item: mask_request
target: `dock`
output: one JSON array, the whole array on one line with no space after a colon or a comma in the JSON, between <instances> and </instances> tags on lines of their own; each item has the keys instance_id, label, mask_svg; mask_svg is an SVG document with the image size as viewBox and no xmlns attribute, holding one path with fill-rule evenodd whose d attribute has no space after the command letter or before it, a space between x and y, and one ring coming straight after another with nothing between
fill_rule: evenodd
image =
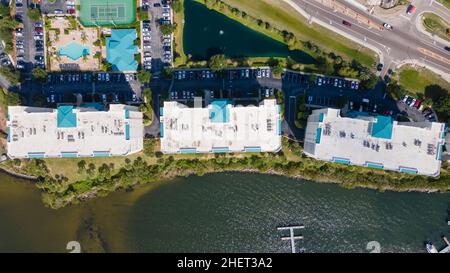
<instances>
[{"instance_id":1,"label":"dock","mask_svg":"<svg viewBox=\"0 0 450 273\"><path fill-rule=\"evenodd\" d=\"M302 236L297 236L294 234L294 230L303 229L304 229L304 225L298 225L296 226L291 226L281 227L277 227L278 232L279 231L282 231L289 230L290 234L290 236L283 236L282 235L281 240L290 240L291 244L291 251L292 253L296 253L295 242L295 240L303 240L304 237ZM305 251L303 250L305 249L301 249L301 252Z\"/></svg>"},{"instance_id":2,"label":"dock","mask_svg":"<svg viewBox=\"0 0 450 273\"><path fill-rule=\"evenodd\" d=\"M443 238L444 242L448 245L445 248L438 252L441 253L450 253L450 243L448 239L444 236Z\"/></svg>"}]
</instances>

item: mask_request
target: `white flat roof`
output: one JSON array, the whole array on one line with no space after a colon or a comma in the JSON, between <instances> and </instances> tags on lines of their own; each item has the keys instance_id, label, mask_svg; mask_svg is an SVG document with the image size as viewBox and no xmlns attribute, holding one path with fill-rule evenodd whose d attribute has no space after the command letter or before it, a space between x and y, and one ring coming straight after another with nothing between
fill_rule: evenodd
<instances>
[{"instance_id":1,"label":"white flat roof","mask_svg":"<svg viewBox=\"0 0 450 273\"><path fill-rule=\"evenodd\" d=\"M8 155L14 158L57 157L119 156L137 152L143 149L143 130L142 113L135 107L117 104L111 105L109 111L98 111L92 108L75 108L71 111L68 123L63 126L58 117L58 109L15 106L8 109L8 119L7 123L9 132L8 139Z\"/></svg>"},{"instance_id":2,"label":"white flat roof","mask_svg":"<svg viewBox=\"0 0 450 273\"><path fill-rule=\"evenodd\" d=\"M199 153L222 152L269 152L278 151L281 147L281 122L280 109L275 100L265 100L258 106L235 106L228 104L222 100L219 104L223 108L217 107L214 102L206 108L190 108L176 102L165 102L161 117L161 151L165 153Z\"/></svg>"},{"instance_id":3,"label":"white flat roof","mask_svg":"<svg viewBox=\"0 0 450 273\"><path fill-rule=\"evenodd\" d=\"M305 153L320 160L333 161L341 163L347 163L364 166L415 173L433 176L438 175L440 171L442 148L444 141L443 136L444 124L427 122L423 123L399 123L393 120L391 137L382 138L373 136L373 123L378 121L376 117L349 118L340 116L340 110L334 109L323 109L313 111L312 115L309 117L305 140Z\"/></svg>"}]
</instances>

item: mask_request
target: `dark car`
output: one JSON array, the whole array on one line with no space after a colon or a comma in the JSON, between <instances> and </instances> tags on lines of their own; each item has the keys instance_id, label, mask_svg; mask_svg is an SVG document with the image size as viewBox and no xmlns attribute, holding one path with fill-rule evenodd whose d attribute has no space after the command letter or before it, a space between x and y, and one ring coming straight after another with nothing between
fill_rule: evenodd
<instances>
[{"instance_id":1,"label":"dark car","mask_svg":"<svg viewBox=\"0 0 450 273\"><path fill-rule=\"evenodd\" d=\"M351 27L352 24L349 22L345 20L343 20L342 23L343 24L349 27Z\"/></svg>"},{"instance_id":2,"label":"dark car","mask_svg":"<svg viewBox=\"0 0 450 273\"><path fill-rule=\"evenodd\" d=\"M383 67L383 63L382 65L381 63L377 65L377 71L382 71Z\"/></svg>"},{"instance_id":3,"label":"dark car","mask_svg":"<svg viewBox=\"0 0 450 273\"><path fill-rule=\"evenodd\" d=\"M154 3L154 5L152 6L156 7L160 7L162 5L159 3Z\"/></svg>"}]
</instances>

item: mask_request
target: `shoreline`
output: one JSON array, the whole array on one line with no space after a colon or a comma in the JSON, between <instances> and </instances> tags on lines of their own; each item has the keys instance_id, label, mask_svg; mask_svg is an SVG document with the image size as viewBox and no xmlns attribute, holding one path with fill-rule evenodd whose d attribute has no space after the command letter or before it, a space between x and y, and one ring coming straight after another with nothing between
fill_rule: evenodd
<instances>
[{"instance_id":1,"label":"shoreline","mask_svg":"<svg viewBox=\"0 0 450 273\"><path fill-rule=\"evenodd\" d=\"M18 173L9 169L4 167L5 166L0 166L0 172L2 172L12 177L27 180L30 182L34 182L38 180L38 177L36 177L32 175L30 175Z\"/></svg>"},{"instance_id":2,"label":"shoreline","mask_svg":"<svg viewBox=\"0 0 450 273\"><path fill-rule=\"evenodd\" d=\"M427 187L422 187L418 185L408 185L416 180L422 180L427 178L420 176L407 176L394 172L374 172L362 167L333 164L336 169L333 173L316 170L298 170L295 166L293 172L288 169L281 169L277 166L267 169L260 169L257 163L255 167L249 166L245 167L244 163L229 164L219 167L216 159L198 160L188 160L184 162L201 162L202 167L186 166L177 169L177 163L181 163L183 159L173 161L174 169L171 168L172 163L159 164L144 166L143 169L155 169L142 179L134 179L126 183L121 182L121 178L135 172L140 172L142 169L130 170L121 169L109 179L99 181L98 177L94 177L72 182L70 185L76 185L90 182L90 187L80 192L70 192L68 197L63 194L67 189L61 192L49 192L49 187L55 186L55 180L44 178L44 185L34 183L41 192L48 197L44 205L53 209L74 205L123 190L125 191L154 183L162 183L189 176L200 176L225 173L233 173L267 175L279 176L295 180L301 180L311 183L322 183L335 184L346 189L362 189L375 190L381 193L386 191L397 192L440 193L450 193L450 183L438 184L433 185L433 181L423 181ZM1 166L0 168L5 174L31 182L35 182L40 178L30 175L20 174ZM392 184L391 175L397 176L392 179L400 181L400 184ZM305 164L297 161L284 161L288 164ZM313 167L322 163L311 160ZM380 175L384 177L384 181L376 179ZM253 156L259 160L265 160L260 156ZM164 170L154 171L160 167ZM110 184L104 188L103 183ZM357 179L351 177L356 174ZM439 182L440 178L434 181ZM368 178L375 177L375 179Z\"/></svg>"}]
</instances>

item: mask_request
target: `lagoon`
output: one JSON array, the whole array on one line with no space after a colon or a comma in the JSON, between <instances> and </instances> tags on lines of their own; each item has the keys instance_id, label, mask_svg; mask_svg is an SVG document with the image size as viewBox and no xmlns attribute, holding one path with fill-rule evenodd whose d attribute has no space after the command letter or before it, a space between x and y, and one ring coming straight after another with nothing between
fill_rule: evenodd
<instances>
[{"instance_id":1,"label":"lagoon","mask_svg":"<svg viewBox=\"0 0 450 273\"><path fill-rule=\"evenodd\" d=\"M68 252L65 245L70 241L80 241L83 252L290 252L289 244L280 240L275 227L282 225L305 224L304 241L297 244L302 247L308 252L368 252L366 246L369 241L379 241L382 252L424 252L424 241L429 239L442 247L440 235L449 235L450 229L445 223L450 203L450 194L382 192L363 189L348 190L332 184L324 184L262 174L222 173L176 179L168 182L146 185L129 192L119 191L109 195L58 210L51 210L42 205L39 192L33 184L0 173L0 252Z\"/></svg>"},{"instance_id":2,"label":"lagoon","mask_svg":"<svg viewBox=\"0 0 450 273\"><path fill-rule=\"evenodd\" d=\"M218 12L209 9L205 6L192 0L187 0L184 2L185 10L185 18L183 38L183 44L185 53L191 55L194 60L204 60L215 54L224 54L230 57L285 57L289 56L298 62L305 64L311 64L315 62L314 58L306 53L298 50L290 51L287 45L266 36L247 27L238 22L233 20Z\"/></svg>"}]
</instances>

